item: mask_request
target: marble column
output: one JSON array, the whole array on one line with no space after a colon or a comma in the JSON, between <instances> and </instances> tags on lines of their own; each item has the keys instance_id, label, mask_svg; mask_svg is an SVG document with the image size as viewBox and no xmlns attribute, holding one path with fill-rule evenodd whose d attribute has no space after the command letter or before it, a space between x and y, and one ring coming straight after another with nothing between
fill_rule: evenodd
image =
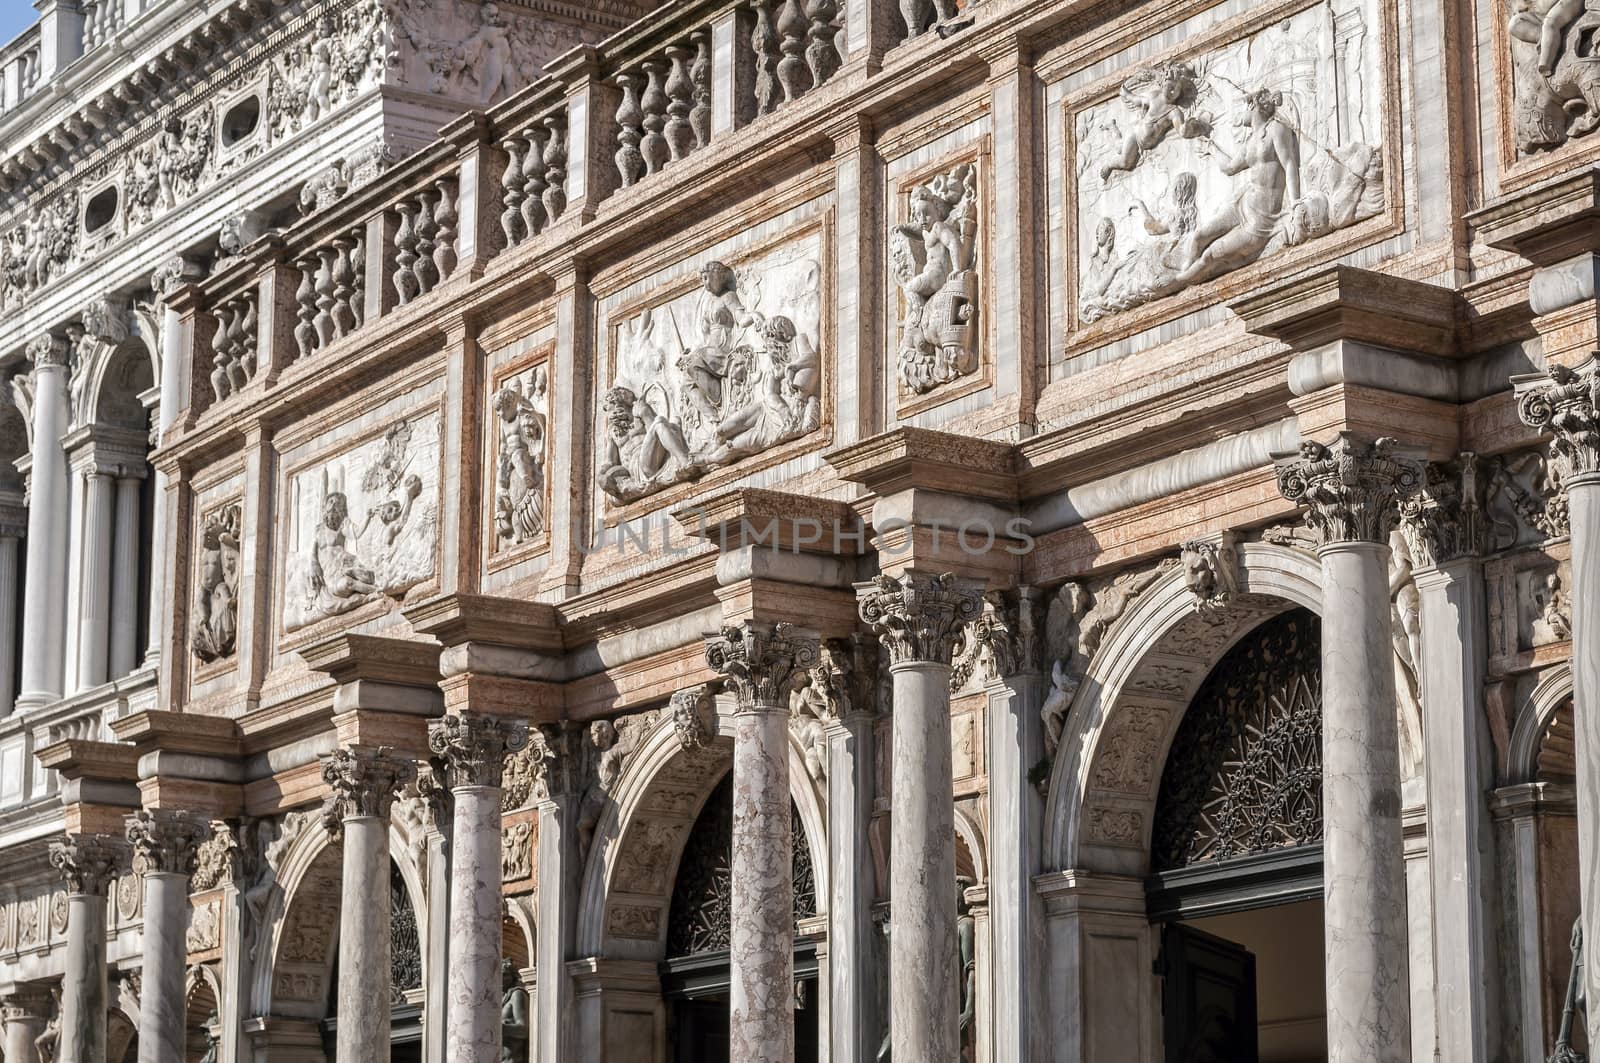
<instances>
[{"instance_id":1,"label":"marble column","mask_svg":"<svg viewBox=\"0 0 1600 1063\"><path fill-rule=\"evenodd\" d=\"M530 1039L535 1047L535 1061L578 1059L577 994L566 964L574 959L582 869L579 851L578 818L581 812L582 790L580 731L573 723L540 724L532 762L538 813L536 872L537 876L535 966L540 975L530 1008L535 1017Z\"/></svg>"},{"instance_id":2,"label":"marble column","mask_svg":"<svg viewBox=\"0 0 1600 1063\"><path fill-rule=\"evenodd\" d=\"M1439 1059L1490 1063L1498 1046L1500 986L1494 856L1486 796L1495 784L1484 694L1488 619L1481 557L1490 538L1478 457L1465 453L1451 464L1429 466L1424 491L1403 503L1405 541L1416 564L1422 643L1420 668L1427 791L1427 844L1431 901L1434 1035Z\"/></svg>"},{"instance_id":3,"label":"marble column","mask_svg":"<svg viewBox=\"0 0 1600 1063\"><path fill-rule=\"evenodd\" d=\"M68 926L61 1003L61 1027L57 1063L106 1063L108 990L107 985L107 893L123 852L118 838L89 834L70 834L50 846L49 858L67 882Z\"/></svg>"},{"instance_id":4,"label":"marble column","mask_svg":"<svg viewBox=\"0 0 1600 1063\"><path fill-rule=\"evenodd\" d=\"M114 478L109 471L92 464L85 472L82 549L78 559L80 574L79 613L73 620L77 634L77 689L81 691L107 682L110 623L112 544L115 498Z\"/></svg>"},{"instance_id":5,"label":"marble column","mask_svg":"<svg viewBox=\"0 0 1600 1063\"><path fill-rule=\"evenodd\" d=\"M27 579L24 602L20 708L36 707L59 699L65 690L65 654L69 475L65 453L60 442L67 428L66 378L69 359L67 342L60 336L44 336L27 348L33 364L34 401L27 545Z\"/></svg>"},{"instance_id":6,"label":"marble column","mask_svg":"<svg viewBox=\"0 0 1600 1063\"><path fill-rule=\"evenodd\" d=\"M133 869L143 876L142 985L138 1033L138 1063L169 1063L186 1058L186 1015L184 990L190 883L198 846L210 836L209 822L200 815L174 810L142 810L127 819L126 835L133 851Z\"/></svg>"},{"instance_id":7,"label":"marble column","mask_svg":"<svg viewBox=\"0 0 1600 1063\"><path fill-rule=\"evenodd\" d=\"M1562 473L1569 504L1572 583L1568 590L1572 611L1572 657L1580 893L1585 951L1593 955L1591 943L1600 941L1600 801L1600 413L1596 406L1596 389L1600 384L1600 355L1596 355L1576 370L1553 364L1547 374L1512 377L1517 390L1519 415L1526 424L1550 435L1551 464ZM1585 996L1588 1001L1600 1001L1600 961L1585 963ZM1588 1007L1586 1024L1589 1045L1600 1045L1600 1005Z\"/></svg>"},{"instance_id":8,"label":"marble column","mask_svg":"<svg viewBox=\"0 0 1600 1063\"><path fill-rule=\"evenodd\" d=\"M1389 531L1398 519L1399 502L1420 487L1421 471L1413 455L1386 439L1371 443L1344 432L1329 448L1310 441L1278 465L1278 486L1288 500L1308 508L1307 520L1321 535L1322 594L1324 910L1327 1027L1330 1063L1408 1063L1411 1058L1406 890L1390 599L1388 587Z\"/></svg>"},{"instance_id":9,"label":"marble column","mask_svg":"<svg viewBox=\"0 0 1600 1063\"><path fill-rule=\"evenodd\" d=\"M340 1063L388 1063L390 1056L390 889L388 832L391 806L398 790L415 776L415 764L386 747L350 746L323 758L322 775L331 790L322 812L325 826L343 841L339 954L338 1016L336 1054Z\"/></svg>"},{"instance_id":10,"label":"marble column","mask_svg":"<svg viewBox=\"0 0 1600 1063\"><path fill-rule=\"evenodd\" d=\"M163 560L176 548L168 524L167 476L159 470L154 470L151 540L154 559L151 567L149 625L144 666L154 668L159 664L162 610L168 599ZM184 357L184 332L181 312L162 302L160 397L154 415L153 446L159 447L162 437L175 421L181 401L181 367ZM198 265L180 256L166 261L153 273L151 285L155 293L164 300L192 280L198 279L203 272Z\"/></svg>"},{"instance_id":11,"label":"marble column","mask_svg":"<svg viewBox=\"0 0 1600 1063\"><path fill-rule=\"evenodd\" d=\"M115 480L115 525L113 534L109 634L109 679L119 679L133 671L138 663L136 656L139 611L138 588L141 550L140 533L140 492L142 476L122 474Z\"/></svg>"},{"instance_id":12,"label":"marble column","mask_svg":"<svg viewBox=\"0 0 1600 1063\"><path fill-rule=\"evenodd\" d=\"M858 586L861 619L873 628L889 652L893 690L890 885L890 1021L892 1058L899 1060L954 1061L959 1059L959 992L953 786L949 682L953 647L965 624L978 617L981 595L960 585L953 576L908 573L900 577L881 576Z\"/></svg>"},{"instance_id":13,"label":"marble column","mask_svg":"<svg viewBox=\"0 0 1600 1063\"><path fill-rule=\"evenodd\" d=\"M792 1063L794 1058L792 826L788 763L788 699L794 673L818 660L818 641L784 624L768 625L745 621L707 638L706 660L735 698L733 784L730 1043L732 1063Z\"/></svg>"},{"instance_id":14,"label":"marble column","mask_svg":"<svg viewBox=\"0 0 1600 1063\"><path fill-rule=\"evenodd\" d=\"M0 631L6 632L0 639L0 718L11 712L16 695L15 676L16 669L14 631L21 618L17 614L19 578L19 537L13 534L6 534L6 529L0 527Z\"/></svg>"},{"instance_id":15,"label":"marble column","mask_svg":"<svg viewBox=\"0 0 1600 1063\"><path fill-rule=\"evenodd\" d=\"M0 1055L7 1063L41 1063L35 1040L45 1031L48 1021L49 998L45 992L38 990L15 992L0 1002L0 1024L3 1028L3 1050Z\"/></svg>"},{"instance_id":16,"label":"marble column","mask_svg":"<svg viewBox=\"0 0 1600 1063\"><path fill-rule=\"evenodd\" d=\"M447 964L446 1057L454 1063L500 1063L502 1039L501 1015L502 907L501 823L502 777L506 752L520 749L527 741L526 725L489 716L463 713L432 720L429 734L430 750L442 760L453 801Z\"/></svg>"}]
</instances>

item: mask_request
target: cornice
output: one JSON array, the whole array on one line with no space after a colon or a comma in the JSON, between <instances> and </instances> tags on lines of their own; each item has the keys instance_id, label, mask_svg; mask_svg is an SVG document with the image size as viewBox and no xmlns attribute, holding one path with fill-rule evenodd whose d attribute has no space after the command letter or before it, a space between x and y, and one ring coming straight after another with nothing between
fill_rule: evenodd
<instances>
[{"instance_id":1,"label":"cornice","mask_svg":"<svg viewBox=\"0 0 1600 1063\"><path fill-rule=\"evenodd\" d=\"M1463 353L1455 340L1460 318L1460 296L1452 289L1402 277L1336 264L1258 291L1227 306L1242 319L1247 332L1276 339L1296 350L1308 350L1336 340L1352 340L1390 349L1449 357Z\"/></svg>"},{"instance_id":2,"label":"cornice","mask_svg":"<svg viewBox=\"0 0 1600 1063\"><path fill-rule=\"evenodd\" d=\"M110 725L112 731L121 742L131 744L139 756L156 751L204 756L227 757L240 755L242 742L237 721L231 718L190 713L147 710L113 721Z\"/></svg>"},{"instance_id":3,"label":"cornice","mask_svg":"<svg viewBox=\"0 0 1600 1063\"><path fill-rule=\"evenodd\" d=\"M447 594L404 608L403 614L415 630L438 639L444 647L474 643L499 646L559 655L564 649L560 615L551 604L489 595ZM435 647L435 668L439 650Z\"/></svg>"},{"instance_id":4,"label":"cornice","mask_svg":"<svg viewBox=\"0 0 1600 1063\"><path fill-rule=\"evenodd\" d=\"M1600 170L1585 167L1577 172L1553 178L1499 199L1466 215L1466 220L1489 246L1513 252L1537 266L1552 265L1581 253L1600 251Z\"/></svg>"},{"instance_id":5,"label":"cornice","mask_svg":"<svg viewBox=\"0 0 1600 1063\"><path fill-rule=\"evenodd\" d=\"M946 492L997 502L1013 502L1017 500L1016 451L1009 443L919 428L900 427L827 453L824 457L842 479L859 484L879 496L914 488Z\"/></svg>"},{"instance_id":6,"label":"cornice","mask_svg":"<svg viewBox=\"0 0 1600 1063\"><path fill-rule=\"evenodd\" d=\"M340 684L375 679L384 683L433 688L438 684L440 647L430 642L342 632L302 648L298 653L311 669L326 674Z\"/></svg>"}]
</instances>

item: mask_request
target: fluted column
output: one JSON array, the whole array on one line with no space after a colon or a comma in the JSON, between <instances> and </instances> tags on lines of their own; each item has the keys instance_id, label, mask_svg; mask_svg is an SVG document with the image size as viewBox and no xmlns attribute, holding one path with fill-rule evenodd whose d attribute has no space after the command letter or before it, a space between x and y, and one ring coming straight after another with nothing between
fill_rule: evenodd
<instances>
[{"instance_id":1,"label":"fluted column","mask_svg":"<svg viewBox=\"0 0 1600 1063\"><path fill-rule=\"evenodd\" d=\"M141 550L140 535L140 488L142 477L125 473L115 480L115 525L112 540L112 556L109 637L109 679L118 679L132 672L137 665L136 652L139 610L138 581Z\"/></svg>"},{"instance_id":2,"label":"fluted column","mask_svg":"<svg viewBox=\"0 0 1600 1063\"><path fill-rule=\"evenodd\" d=\"M800 633L787 624L768 625L748 622L724 626L719 634L707 637L706 660L736 699L733 780L730 1045L732 1063L790 1063L794 1060L792 827L788 764L788 697L795 670L811 666L818 658L818 639Z\"/></svg>"},{"instance_id":3,"label":"fluted column","mask_svg":"<svg viewBox=\"0 0 1600 1063\"><path fill-rule=\"evenodd\" d=\"M79 578L79 613L73 620L77 636L76 690L82 690L106 683L110 632L111 556L115 501L114 479L108 471L92 463L85 471L82 549L78 558Z\"/></svg>"},{"instance_id":4,"label":"fluted column","mask_svg":"<svg viewBox=\"0 0 1600 1063\"><path fill-rule=\"evenodd\" d=\"M0 1023L3 1027L3 1052L0 1057L9 1063L42 1063L35 1042L48 1024L49 998L43 991L34 990L13 993L0 1002Z\"/></svg>"},{"instance_id":5,"label":"fluted column","mask_svg":"<svg viewBox=\"0 0 1600 1063\"><path fill-rule=\"evenodd\" d=\"M324 826L343 841L339 954L338 1014L336 1053L339 1063L388 1063L390 1052L390 908L388 830L390 809L398 790L415 776L415 764L385 747L350 746L323 758L322 774L331 791L323 808Z\"/></svg>"},{"instance_id":6,"label":"fluted column","mask_svg":"<svg viewBox=\"0 0 1600 1063\"><path fill-rule=\"evenodd\" d=\"M446 1057L454 1063L500 1063L502 1039L501 1015L502 901L501 829L502 777L506 752L520 749L527 741L527 725L483 715L463 713L431 721L429 747L442 760L453 801L450 877L446 1033Z\"/></svg>"},{"instance_id":7,"label":"fluted column","mask_svg":"<svg viewBox=\"0 0 1600 1063\"><path fill-rule=\"evenodd\" d=\"M1400 774L1388 573L1388 537L1399 516L1399 503L1419 488L1422 474L1414 456L1388 440L1369 442L1344 433L1330 447L1305 442L1298 455L1278 463L1278 484L1286 499L1307 507L1306 520L1321 534L1323 731L1324 907L1327 1025L1330 1063L1410 1063L1410 1044L1406 888L1401 819Z\"/></svg>"},{"instance_id":8,"label":"fluted column","mask_svg":"<svg viewBox=\"0 0 1600 1063\"><path fill-rule=\"evenodd\" d=\"M106 1063L107 1039L107 892L123 851L118 838L89 834L68 835L50 846L50 860L67 882L68 928L61 1005L61 1028L57 1063Z\"/></svg>"},{"instance_id":9,"label":"fluted column","mask_svg":"<svg viewBox=\"0 0 1600 1063\"><path fill-rule=\"evenodd\" d=\"M64 692L69 484L66 457L60 441L67 428L66 380L69 355L65 339L47 335L29 346L28 355L34 364L33 445L31 456L27 548L27 579L24 604L20 707L34 707L59 699Z\"/></svg>"},{"instance_id":10,"label":"fluted column","mask_svg":"<svg viewBox=\"0 0 1600 1063\"><path fill-rule=\"evenodd\" d=\"M881 576L858 586L861 619L875 630L890 656L893 687L890 886L890 1018L892 1057L897 1060L956 1061L959 1057L959 999L953 785L949 684L952 651L963 626L978 616L982 597L951 577L908 572L901 577Z\"/></svg>"},{"instance_id":11,"label":"fluted column","mask_svg":"<svg viewBox=\"0 0 1600 1063\"><path fill-rule=\"evenodd\" d=\"M1549 435L1552 463L1562 471L1569 504L1572 582L1569 595L1572 608L1572 657L1580 890L1583 936L1589 961L1584 965L1586 1000L1600 1002L1600 966L1589 943L1600 941L1600 414L1597 410L1596 390L1600 385L1600 358L1597 354L1576 371L1556 364L1545 374L1515 377L1519 414L1525 423ZM1587 1010L1588 1044L1600 1046L1600 1007L1592 1003Z\"/></svg>"},{"instance_id":12,"label":"fluted column","mask_svg":"<svg viewBox=\"0 0 1600 1063\"><path fill-rule=\"evenodd\" d=\"M138 1034L138 1063L169 1063L186 1058L186 1010L184 1004L189 885L198 846L210 836L209 823L203 816L175 810L142 810L127 819L126 835L133 851L133 869L143 876L144 892L142 962L142 986Z\"/></svg>"},{"instance_id":13,"label":"fluted column","mask_svg":"<svg viewBox=\"0 0 1600 1063\"><path fill-rule=\"evenodd\" d=\"M7 636L0 639L0 718L10 714L17 693L14 679L16 670L15 640L8 634L16 630L15 626L21 619L17 613L20 542L17 535L4 526L0 526L0 629L8 632Z\"/></svg>"}]
</instances>

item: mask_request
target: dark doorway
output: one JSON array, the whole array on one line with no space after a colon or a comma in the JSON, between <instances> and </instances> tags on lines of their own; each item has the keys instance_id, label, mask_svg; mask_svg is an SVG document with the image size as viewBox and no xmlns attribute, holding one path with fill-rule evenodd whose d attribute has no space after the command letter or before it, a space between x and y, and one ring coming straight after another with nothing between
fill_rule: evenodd
<instances>
[{"instance_id":1,"label":"dark doorway","mask_svg":"<svg viewBox=\"0 0 1600 1063\"><path fill-rule=\"evenodd\" d=\"M1177 923L1164 927L1160 965L1163 977L1164 1039L1167 1063L1258 1063L1255 956L1242 946Z\"/></svg>"}]
</instances>

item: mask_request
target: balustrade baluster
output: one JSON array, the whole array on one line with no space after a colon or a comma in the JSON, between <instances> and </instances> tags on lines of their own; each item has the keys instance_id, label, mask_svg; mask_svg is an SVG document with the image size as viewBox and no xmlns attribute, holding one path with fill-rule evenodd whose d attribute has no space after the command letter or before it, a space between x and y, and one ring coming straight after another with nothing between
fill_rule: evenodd
<instances>
[{"instance_id":1,"label":"balustrade baluster","mask_svg":"<svg viewBox=\"0 0 1600 1063\"><path fill-rule=\"evenodd\" d=\"M320 263L315 282L317 297L317 312L313 323L319 339L318 349L324 349L338 337L339 333L333 310L335 301L336 279L335 251L330 248L322 248L317 253Z\"/></svg>"},{"instance_id":2,"label":"balustrade baluster","mask_svg":"<svg viewBox=\"0 0 1600 1063\"><path fill-rule=\"evenodd\" d=\"M710 34L708 30L694 34L695 56L689 74L693 89L693 107L690 114L690 123L694 135L696 148L702 148L709 144L711 137L711 79Z\"/></svg>"},{"instance_id":3,"label":"balustrade baluster","mask_svg":"<svg viewBox=\"0 0 1600 1063\"><path fill-rule=\"evenodd\" d=\"M229 376L227 367L229 360L228 319L226 306L218 306L212 315L218 325L212 339L213 359L213 369L210 377L216 401L224 400L229 394Z\"/></svg>"},{"instance_id":4,"label":"balustrade baluster","mask_svg":"<svg viewBox=\"0 0 1600 1063\"><path fill-rule=\"evenodd\" d=\"M524 142L514 137L505 139L504 145L509 160L501 181L503 208L500 220L509 247L516 247L528 234L520 209L524 196L525 177L523 173L523 162Z\"/></svg>"},{"instance_id":5,"label":"balustrade baluster","mask_svg":"<svg viewBox=\"0 0 1600 1063\"><path fill-rule=\"evenodd\" d=\"M802 55L810 25L799 0L783 0L783 6L778 19L777 30L781 37L780 45L782 56L776 67L776 73L783 92L784 102L791 102L799 98L811 86L811 74Z\"/></svg>"},{"instance_id":6,"label":"balustrade baluster","mask_svg":"<svg viewBox=\"0 0 1600 1063\"><path fill-rule=\"evenodd\" d=\"M350 302L353 291L352 265L350 254L351 246L347 237L334 238L333 302L332 311L335 335L341 338L353 331L354 323L350 313Z\"/></svg>"},{"instance_id":7,"label":"balustrade baluster","mask_svg":"<svg viewBox=\"0 0 1600 1063\"><path fill-rule=\"evenodd\" d=\"M550 115L543 120L549 133L549 139L544 151L546 185L543 191L542 198L548 222L553 223L559 220L566 208L567 150L566 132L563 119L555 115Z\"/></svg>"},{"instance_id":8,"label":"balustrade baluster","mask_svg":"<svg viewBox=\"0 0 1600 1063\"><path fill-rule=\"evenodd\" d=\"M906 28L906 39L909 40L918 36L927 28L931 7L929 0L900 0L900 9Z\"/></svg>"},{"instance_id":9,"label":"balustrade baluster","mask_svg":"<svg viewBox=\"0 0 1600 1063\"><path fill-rule=\"evenodd\" d=\"M424 192L417 197L418 210L416 215L415 228L417 239L417 260L414 267L420 292L425 294L431 291L440 280L432 257L436 239L437 227L433 212L434 205L431 197Z\"/></svg>"},{"instance_id":10,"label":"balustrade baluster","mask_svg":"<svg viewBox=\"0 0 1600 1063\"><path fill-rule=\"evenodd\" d=\"M812 74L814 86L820 86L838 70L842 62L834 42L839 28L834 23L840 11L836 0L809 0L805 12L810 22L809 32L810 40L806 50L806 60Z\"/></svg>"},{"instance_id":11,"label":"balustrade baluster","mask_svg":"<svg viewBox=\"0 0 1600 1063\"><path fill-rule=\"evenodd\" d=\"M754 0L752 7L755 17L751 43L756 59L755 95L758 115L769 114L780 103L781 95L776 72L780 54L778 34L773 21L771 7L772 0Z\"/></svg>"},{"instance_id":12,"label":"balustrade baluster","mask_svg":"<svg viewBox=\"0 0 1600 1063\"><path fill-rule=\"evenodd\" d=\"M240 313L238 344L238 354L236 363L237 377L236 390L241 389L253 378L257 365L257 311L256 302L253 297L247 296L242 299L243 308Z\"/></svg>"},{"instance_id":13,"label":"balustrade baluster","mask_svg":"<svg viewBox=\"0 0 1600 1063\"><path fill-rule=\"evenodd\" d=\"M399 305L406 306L418 293L417 279L414 269L417 258L417 239L414 225L415 207L409 202L398 204L395 209L401 218L394 239L396 250L396 268L393 280Z\"/></svg>"},{"instance_id":14,"label":"balustrade baluster","mask_svg":"<svg viewBox=\"0 0 1600 1063\"><path fill-rule=\"evenodd\" d=\"M454 272L457 264L456 241L457 212L451 197L450 181L442 179L434 183L439 199L433 215L437 230L434 240L433 261L440 282L447 280Z\"/></svg>"},{"instance_id":15,"label":"balustrade baluster","mask_svg":"<svg viewBox=\"0 0 1600 1063\"><path fill-rule=\"evenodd\" d=\"M319 261L313 256L306 256L295 262L301 276L300 285L296 293L297 315L298 322L294 331L299 357L303 359L312 355L318 347L319 338L313 322L317 309L315 278Z\"/></svg>"},{"instance_id":16,"label":"balustrade baluster","mask_svg":"<svg viewBox=\"0 0 1600 1063\"><path fill-rule=\"evenodd\" d=\"M352 245L350 256L352 267L352 292L349 302L349 309L354 328L360 328L364 321L365 311L366 265L366 243L363 229L359 227L352 231L350 238Z\"/></svg>"},{"instance_id":17,"label":"balustrade baluster","mask_svg":"<svg viewBox=\"0 0 1600 1063\"><path fill-rule=\"evenodd\" d=\"M693 84L689 77L687 64L692 55L691 49L683 45L672 45L665 50L671 68L664 87L667 95L665 134L671 162L685 159L693 147L693 132L689 118L693 105Z\"/></svg>"},{"instance_id":18,"label":"balustrade baluster","mask_svg":"<svg viewBox=\"0 0 1600 1063\"><path fill-rule=\"evenodd\" d=\"M644 64L647 81L641 102L645 132L641 147L647 175L657 173L669 159L669 149L663 130L665 125L667 98L664 86L665 64L657 59Z\"/></svg>"},{"instance_id":19,"label":"balustrade baluster","mask_svg":"<svg viewBox=\"0 0 1600 1063\"><path fill-rule=\"evenodd\" d=\"M619 146L615 158L623 186L630 186L638 181L643 174L645 164L641 147L643 113L639 97L640 75L633 72L617 73L615 80L623 95L616 114Z\"/></svg>"},{"instance_id":20,"label":"balustrade baluster","mask_svg":"<svg viewBox=\"0 0 1600 1063\"><path fill-rule=\"evenodd\" d=\"M546 185L546 166L544 157L548 134L537 126L531 126L527 133L528 151L525 163L525 186L526 198L522 204L522 216L530 236L538 235L550 220L543 203L543 195Z\"/></svg>"}]
</instances>

